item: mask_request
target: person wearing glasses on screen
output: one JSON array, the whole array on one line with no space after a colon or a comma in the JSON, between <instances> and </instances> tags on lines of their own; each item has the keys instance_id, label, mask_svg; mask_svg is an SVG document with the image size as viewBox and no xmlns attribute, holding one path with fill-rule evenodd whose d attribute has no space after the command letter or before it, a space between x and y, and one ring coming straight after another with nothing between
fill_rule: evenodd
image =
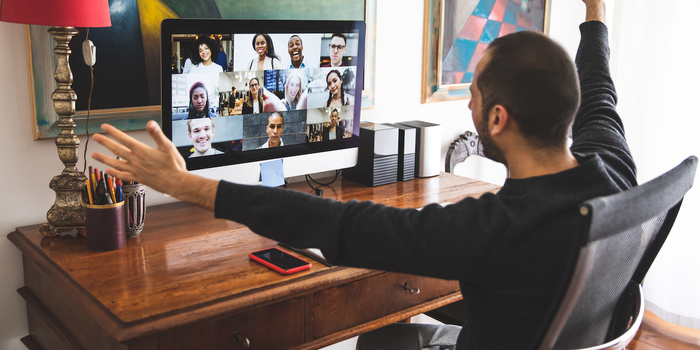
<instances>
[{"instance_id":1,"label":"person wearing glasses on screen","mask_svg":"<svg viewBox=\"0 0 700 350\"><path fill-rule=\"evenodd\" d=\"M193 145L193 151L189 158L210 155L222 154L224 153L210 146L215 132L215 126L212 118L201 118L199 119L187 120L188 130L188 135Z\"/></svg>"},{"instance_id":2,"label":"person wearing glasses on screen","mask_svg":"<svg viewBox=\"0 0 700 350\"><path fill-rule=\"evenodd\" d=\"M291 63L288 69L293 69L306 68L304 61L303 63L304 57L302 54L303 50L303 43L301 37L297 35L292 35L288 42L288 52L290 57Z\"/></svg>"},{"instance_id":3,"label":"person wearing glasses on screen","mask_svg":"<svg viewBox=\"0 0 700 350\"><path fill-rule=\"evenodd\" d=\"M242 107L242 114L256 114L266 112L285 111L288 109L278 97L261 86L258 77L252 77L248 83L249 91Z\"/></svg>"},{"instance_id":4,"label":"person wearing glasses on screen","mask_svg":"<svg viewBox=\"0 0 700 350\"><path fill-rule=\"evenodd\" d=\"M183 74L201 73L218 73L223 72L223 67L214 62L218 57L219 53L219 44L205 35L200 35L194 42L191 51L191 57L186 60L183 71Z\"/></svg>"},{"instance_id":5,"label":"person wearing glasses on screen","mask_svg":"<svg viewBox=\"0 0 700 350\"><path fill-rule=\"evenodd\" d=\"M330 118L330 122L328 126L324 125L323 132L323 141L338 140L343 138L344 132L344 128L340 124L340 120L339 113L338 109L334 108L331 113Z\"/></svg>"},{"instance_id":6,"label":"person wearing glasses on screen","mask_svg":"<svg viewBox=\"0 0 700 350\"><path fill-rule=\"evenodd\" d=\"M337 67L344 66L343 59L346 49L346 45L347 39L345 35L341 33L333 33L331 38L331 42L329 46L330 63L320 66L323 67Z\"/></svg>"},{"instance_id":7,"label":"person wearing glasses on screen","mask_svg":"<svg viewBox=\"0 0 700 350\"><path fill-rule=\"evenodd\" d=\"M268 148L284 146L281 136L283 132L284 128L284 119L281 113L275 111L268 119L268 123L266 129L268 136L268 140L256 149L264 149Z\"/></svg>"},{"instance_id":8,"label":"person wearing glasses on screen","mask_svg":"<svg viewBox=\"0 0 700 350\"><path fill-rule=\"evenodd\" d=\"M253 38L252 45L257 54L257 58L253 58L249 66L249 70L264 70L281 69L280 57L276 55L273 42L270 36L267 34L258 33Z\"/></svg>"},{"instance_id":9,"label":"person wearing glasses on screen","mask_svg":"<svg viewBox=\"0 0 700 350\"><path fill-rule=\"evenodd\" d=\"M210 111L209 102L209 97L208 92L205 86L202 82L196 82L191 88L189 92L189 108L187 116L185 119L195 119L208 117L211 118L217 115Z\"/></svg>"},{"instance_id":10,"label":"person wearing glasses on screen","mask_svg":"<svg viewBox=\"0 0 700 350\"><path fill-rule=\"evenodd\" d=\"M326 81L329 93L329 97L327 101L324 106L325 107L350 105L353 104L354 100L353 96L346 95L343 87L343 78L338 70L331 70L327 75Z\"/></svg>"}]
</instances>

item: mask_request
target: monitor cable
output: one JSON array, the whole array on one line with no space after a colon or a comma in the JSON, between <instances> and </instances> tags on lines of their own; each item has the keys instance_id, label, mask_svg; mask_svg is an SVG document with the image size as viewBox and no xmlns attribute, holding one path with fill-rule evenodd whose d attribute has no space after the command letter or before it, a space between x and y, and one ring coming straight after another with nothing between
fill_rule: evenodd
<instances>
[{"instance_id":1,"label":"monitor cable","mask_svg":"<svg viewBox=\"0 0 700 350\"><path fill-rule=\"evenodd\" d=\"M316 184L322 186L328 186L335 182L336 181L339 174L340 174L341 170L336 170L336 172L335 176L333 180L327 183L321 183L313 179L310 175L306 174L305 176L307 184L313 189L316 195L321 196L323 195L323 190L319 187L315 187L308 181L310 180Z\"/></svg>"}]
</instances>

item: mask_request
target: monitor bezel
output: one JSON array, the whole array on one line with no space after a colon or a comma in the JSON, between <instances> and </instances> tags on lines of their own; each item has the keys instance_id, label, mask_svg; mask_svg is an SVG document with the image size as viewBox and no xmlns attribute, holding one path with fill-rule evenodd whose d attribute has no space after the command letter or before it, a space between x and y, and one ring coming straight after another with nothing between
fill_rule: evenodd
<instances>
[{"instance_id":1,"label":"monitor bezel","mask_svg":"<svg viewBox=\"0 0 700 350\"><path fill-rule=\"evenodd\" d=\"M288 34L351 32L358 32L357 62L356 66L355 103L353 107L353 124L352 137L331 142L319 142L289 145L283 147L231 152L221 155L191 158L185 158L188 170L196 170L277 159L359 147L359 134L365 55L366 25L364 21L335 21L261 20L207 19L164 19L161 24L161 125L165 136L172 140L172 97L170 88L172 84L171 63L172 34L194 34L203 33L218 34L222 33L241 34L255 34L261 31L248 28L265 28L265 33Z\"/></svg>"}]
</instances>

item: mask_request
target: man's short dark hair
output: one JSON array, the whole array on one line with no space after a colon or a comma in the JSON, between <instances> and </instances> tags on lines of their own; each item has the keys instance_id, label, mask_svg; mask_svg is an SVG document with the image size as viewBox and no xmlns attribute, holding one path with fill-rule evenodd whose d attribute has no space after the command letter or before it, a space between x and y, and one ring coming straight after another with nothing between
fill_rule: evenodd
<instances>
[{"instance_id":1,"label":"man's short dark hair","mask_svg":"<svg viewBox=\"0 0 700 350\"><path fill-rule=\"evenodd\" d=\"M331 40L334 37L339 37L343 39L346 46L347 44L347 40L346 36L342 33L333 33L331 37Z\"/></svg>"},{"instance_id":2,"label":"man's short dark hair","mask_svg":"<svg viewBox=\"0 0 700 350\"><path fill-rule=\"evenodd\" d=\"M482 102L484 117L497 104L505 107L521 134L529 140L534 147L544 149L553 149L565 146L569 128L580 104L580 90L576 68L565 50L543 34L532 31L523 31L498 38L492 42L485 53L490 56L485 67L479 73L476 84L482 95Z\"/></svg>"}]
</instances>

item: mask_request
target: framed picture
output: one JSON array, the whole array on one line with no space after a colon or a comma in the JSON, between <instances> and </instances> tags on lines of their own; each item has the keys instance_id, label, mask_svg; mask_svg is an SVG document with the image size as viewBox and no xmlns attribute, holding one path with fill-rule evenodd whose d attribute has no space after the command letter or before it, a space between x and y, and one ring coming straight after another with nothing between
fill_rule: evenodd
<instances>
[{"instance_id":1,"label":"framed picture","mask_svg":"<svg viewBox=\"0 0 700 350\"><path fill-rule=\"evenodd\" d=\"M253 1L177 0L150 1L146 0L109 0L112 26L105 28L79 29L80 33L74 37L70 44L72 51L70 62L73 78L72 87L78 97L74 119L76 124L75 133L79 135L101 132L100 125L107 122L125 131L144 129L149 119L160 120L161 81L160 76L160 22L166 18L205 18L303 20L363 20L367 22L366 57L362 107L371 109L374 105L374 76L376 37L376 0L257 0ZM34 128L34 139L43 139L56 137L60 131L57 125L59 119L53 107L51 96L57 85L53 77L56 64L53 49L55 44L47 31L49 27L29 25L27 29L27 40ZM92 40L97 48L97 62L92 71L83 61L81 45L86 38ZM88 100L91 100L88 131L86 127Z\"/></svg>"},{"instance_id":2,"label":"framed picture","mask_svg":"<svg viewBox=\"0 0 700 350\"><path fill-rule=\"evenodd\" d=\"M423 74L422 95L422 103L426 103L470 98L469 86L472 81L476 64L490 43L498 37L511 33L524 30L535 30L548 34L550 11L550 0L425 0L425 7Z\"/></svg>"}]
</instances>

